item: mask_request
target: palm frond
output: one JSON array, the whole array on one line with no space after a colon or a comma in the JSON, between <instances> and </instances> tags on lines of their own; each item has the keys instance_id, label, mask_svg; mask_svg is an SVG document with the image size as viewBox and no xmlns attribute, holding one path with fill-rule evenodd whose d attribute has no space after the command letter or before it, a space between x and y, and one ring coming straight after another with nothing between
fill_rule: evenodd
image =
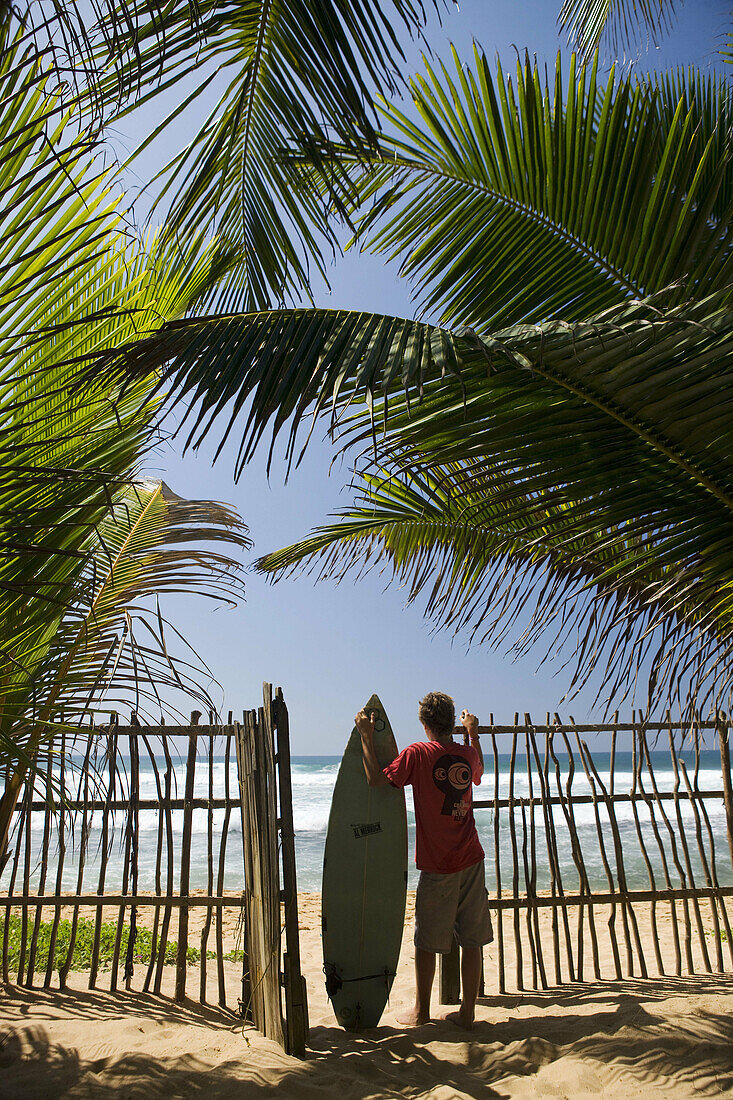
<instances>
[{"instance_id":1,"label":"palm frond","mask_svg":"<svg viewBox=\"0 0 733 1100\"><path fill-rule=\"evenodd\" d=\"M2 18L24 47L36 53L56 74L56 82L71 88L73 93L92 105L96 123L102 122L110 105L110 90L114 89L117 102L131 94L129 66L125 62L131 44L144 26L153 25L163 34L161 5L150 0L136 0L121 5L117 0L93 0L88 4L70 4L60 0L19 0L2 5ZM191 22L196 23L198 4L192 0L190 7Z\"/></svg>"},{"instance_id":2,"label":"palm frond","mask_svg":"<svg viewBox=\"0 0 733 1100\"><path fill-rule=\"evenodd\" d=\"M194 443L210 430L217 416L226 412L221 437L237 432L244 462L269 427L275 435L289 422L291 456L299 421L330 414L330 428L344 448L377 447L381 456L397 455L403 475L418 479L422 471L455 464L466 465L466 485L475 484L501 513L523 552L545 538L544 562L558 546L589 562L589 574L573 574L566 595L581 580L612 608L627 632L633 619L645 639L653 624L669 630L673 650L679 638L696 637L696 653L706 652L705 673L719 674L726 664L710 662L732 636L733 608L729 600L733 547L728 535L733 507L732 424L733 317L725 290L697 304L667 305L663 298L621 306L581 325L557 322L506 329L483 338L469 331L457 334L416 322L334 311L296 311L177 323L120 356L134 373L164 366L166 383L189 402L193 424L188 437ZM590 600L582 651L585 658L600 616ZM553 604L558 622L569 621L557 598ZM666 644L656 666L659 670L672 652Z\"/></svg>"},{"instance_id":3,"label":"palm frond","mask_svg":"<svg viewBox=\"0 0 733 1100\"><path fill-rule=\"evenodd\" d=\"M670 31L676 22L677 12L684 0L565 0L558 18L558 22L562 31L567 32L568 38L581 55L588 56L603 44L616 56L628 50L637 50L656 43Z\"/></svg>"},{"instance_id":4,"label":"palm frond","mask_svg":"<svg viewBox=\"0 0 733 1100\"><path fill-rule=\"evenodd\" d=\"M628 671L649 662L650 703L670 688L670 680L660 674L673 656L679 666L706 644L708 661L697 671L710 674L713 655L719 664L730 656L730 647L681 621L670 609L668 599L657 598L672 575L647 560L644 575L613 577L621 558L639 557L643 547L631 530L605 528L592 501L587 506L588 535L576 525L539 490L526 491L524 481L514 484L499 470L467 464L433 468L427 458L419 471L402 469L397 459L379 474L362 471L357 502L300 542L259 559L256 567L276 580L301 572L336 584L350 575L359 578L375 571L397 585L409 603L419 600L436 629L448 629L472 643L506 648L519 655L546 645L540 664L559 654L571 668L567 680L568 695L598 674L597 697L615 705L637 686ZM704 687L704 674L695 683Z\"/></svg>"},{"instance_id":5,"label":"palm frond","mask_svg":"<svg viewBox=\"0 0 733 1100\"><path fill-rule=\"evenodd\" d=\"M233 432L241 439L234 472L237 479L270 425L274 439L288 426L288 460L295 460L299 429L305 419L314 424L321 413L332 410L332 429L343 411L344 393L357 391L371 400L378 387L387 391L404 386L417 397L427 379L457 374L459 359L483 361L483 353L471 340L419 322L377 314L318 309L297 309L225 316L186 318L166 324L150 335L98 356L93 369L102 380L121 378L144 379L159 374L170 405L180 414L178 431L186 433L186 445L196 447L222 417L222 432L217 455Z\"/></svg>"},{"instance_id":6,"label":"palm frond","mask_svg":"<svg viewBox=\"0 0 733 1100\"><path fill-rule=\"evenodd\" d=\"M733 30L727 30L723 37L723 42L718 51L723 61L729 64L733 63Z\"/></svg>"},{"instance_id":7,"label":"palm frond","mask_svg":"<svg viewBox=\"0 0 733 1100\"><path fill-rule=\"evenodd\" d=\"M156 235L144 243L126 226L115 175L101 163L99 146L79 129L79 118L58 99L56 75L6 22L0 25L0 188L5 197L0 222L0 742L17 761L38 741L37 717L71 622L78 622L101 567L99 556L112 537L100 538L129 490L149 449L157 442L155 378L85 387L83 369L95 356L183 314L209 289L227 262L226 254L199 234L184 250ZM216 559L168 549L182 579L200 587ZM169 665L158 621L146 644L135 651L160 672ZM183 539L184 525L171 502L166 505L171 540ZM163 588L168 584L165 555L152 555L146 564L157 567ZM118 687L130 673L121 656L115 667ZM189 504L188 513L206 534L205 511L198 513ZM215 529L225 522L222 510L209 516ZM76 682L71 673L64 678L63 692Z\"/></svg>"},{"instance_id":8,"label":"palm frond","mask_svg":"<svg viewBox=\"0 0 733 1100\"><path fill-rule=\"evenodd\" d=\"M169 654L158 600L169 593L205 595L215 600L234 603L243 596L242 561L236 554L252 546L240 518L229 506L207 501L190 501L176 495L163 482L139 481L122 490L92 535L80 574L74 578L74 600L66 608L40 664L31 700L20 682L19 709L6 750L13 752L27 741L35 744L40 731L49 730L61 711L69 722L102 706L116 708L126 703L143 714L143 701L157 701L159 709L167 709L158 694L168 688L183 690L191 697L212 701L199 685L212 675L193 677L183 661ZM5 688L6 715L11 704L11 693Z\"/></svg>"},{"instance_id":9,"label":"palm frond","mask_svg":"<svg viewBox=\"0 0 733 1100\"><path fill-rule=\"evenodd\" d=\"M690 71L644 81L611 73L602 88L596 64L579 66L572 57L566 80L558 54L553 83L530 58L518 61L515 76L507 76L499 60L495 72L483 54L476 50L471 67L454 52L454 73L426 64L426 74L411 81L410 87L420 123L412 121L393 104L384 105L385 130L377 158L351 162L360 215L358 240L361 246L401 261L400 273L415 283L418 308L452 326L467 324L483 332L519 321L587 318L623 300L643 297L678 282L680 299L702 296L733 282L733 239L730 228L733 197L733 167L728 136L733 120L733 88L719 77ZM347 149L333 151L342 164L349 162Z\"/></svg>"},{"instance_id":10,"label":"palm frond","mask_svg":"<svg viewBox=\"0 0 733 1100\"><path fill-rule=\"evenodd\" d=\"M160 172L157 210L167 209L169 230L184 240L193 233L216 231L238 250L239 265L217 300L221 308L263 308L298 296L310 285L309 264L326 276L325 259L337 243L319 195L300 187L283 154L294 149L315 149L326 137L344 141L354 150L375 145L375 117L371 104L375 88L394 94L401 84L404 56L397 32L419 33L427 14L420 0L367 0L356 5L348 0L200 0L193 13L190 3L174 0L129 34L122 33L125 48L117 68L126 73L131 94L118 118L196 74L198 86L147 139L138 153L161 134L180 111L195 102L215 77L229 79L225 91L189 144ZM106 21L121 22L129 5L121 2ZM119 71L110 78L109 96L118 95ZM339 195L338 172L333 177L332 197ZM432 0L438 12L444 0Z\"/></svg>"}]
</instances>

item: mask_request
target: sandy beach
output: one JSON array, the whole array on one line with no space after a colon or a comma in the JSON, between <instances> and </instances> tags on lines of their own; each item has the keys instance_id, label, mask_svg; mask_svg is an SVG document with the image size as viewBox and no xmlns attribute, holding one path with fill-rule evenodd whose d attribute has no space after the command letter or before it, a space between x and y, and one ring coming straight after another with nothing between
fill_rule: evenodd
<instances>
[{"instance_id":1,"label":"sandy beach","mask_svg":"<svg viewBox=\"0 0 733 1100\"><path fill-rule=\"evenodd\" d=\"M205 1096L207 1100L269 1096L286 1097L332 1096L341 1100L398 1097L437 1099L531 1096L679 1097L733 1095L733 975L608 980L614 969L609 942L599 933L598 946L604 980L587 980L542 991L497 995L495 944L485 949L486 993L479 1002L475 1029L469 1034L440 1019L407 1031L396 1020L412 1000L412 896L409 900L402 955L390 1002L378 1028L356 1035L337 1027L322 982L319 894L299 895L303 969L307 979L311 1030L306 1060L291 1058L231 1013L197 1003L199 968L190 970L190 1000L178 1007L168 997L133 992L108 993L109 974L100 975L100 990L88 991L85 972L71 973L69 991L6 988L1 1004L0 1095L4 1100L182 1098ZM670 922L662 920L662 904L658 913L665 968L674 956ZM227 962L226 973L232 1003L236 1002L242 968ZM226 915L225 945L234 946L238 932L235 911ZM166 967L165 991L171 993L174 967ZM596 913L599 932L607 926L608 912ZM191 922L194 942L201 915L194 911ZM638 910L640 931L645 930L648 913ZM213 968L209 979L213 997L216 986ZM514 972L513 956L509 956L508 977ZM434 1016L443 1011L435 997Z\"/></svg>"}]
</instances>

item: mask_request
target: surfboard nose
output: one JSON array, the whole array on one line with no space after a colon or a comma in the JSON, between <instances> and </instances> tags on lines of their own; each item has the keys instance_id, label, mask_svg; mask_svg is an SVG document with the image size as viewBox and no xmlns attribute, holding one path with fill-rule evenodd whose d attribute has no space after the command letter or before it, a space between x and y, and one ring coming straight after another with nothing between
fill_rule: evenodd
<instances>
[{"instance_id":1,"label":"surfboard nose","mask_svg":"<svg viewBox=\"0 0 733 1100\"><path fill-rule=\"evenodd\" d=\"M385 711L380 699L376 694L373 694L366 703L363 708L367 714L374 712L375 716L375 733L381 732L386 728L387 724Z\"/></svg>"}]
</instances>

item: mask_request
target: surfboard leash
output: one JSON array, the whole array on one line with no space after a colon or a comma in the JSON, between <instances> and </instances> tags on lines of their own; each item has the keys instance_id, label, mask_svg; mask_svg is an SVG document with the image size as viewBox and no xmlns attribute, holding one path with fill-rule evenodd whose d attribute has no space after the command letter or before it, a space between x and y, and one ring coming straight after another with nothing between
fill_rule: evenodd
<instances>
[{"instance_id":1,"label":"surfboard leash","mask_svg":"<svg viewBox=\"0 0 733 1100\"><path fill-rule=\"evenodd\" d=\"M370 980L379 978L384 979L389 988L390 980L395 978L396 972L391 971L387 968L380 972L373 974L348 978L342 978L338 973L334 964L326 963L323 967L323 971L326 976L326 986L327 996L332 1000L334 995L339 992L343 985L347 983Z\"/></svg>"}]
</instances>

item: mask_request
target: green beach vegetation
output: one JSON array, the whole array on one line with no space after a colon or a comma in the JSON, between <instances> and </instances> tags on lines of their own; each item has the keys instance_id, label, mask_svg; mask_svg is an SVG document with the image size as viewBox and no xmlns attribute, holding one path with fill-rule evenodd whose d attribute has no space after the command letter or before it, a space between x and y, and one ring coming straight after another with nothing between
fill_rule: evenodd
<instances>
[{"instance_id":1,"label":"green beach vegetation","mask_svg":"<svg viewBox=\"0 0 733 1100\"><path fill-rule=\"evenodd\" d=\"M72 956L68 968L73 971L89 969L93 949L96 922L92 919L80 917L77 922ZM0 916L0 936L5 936L5 921L8 920L8 963L11 969L18 969L23 941L21 916L11 913L8 918ZM100 927L99 968L104 971L110 968L114 958L118 924L116 920L102 923ZM58 922L55 942L53 968L58 969L66 962L71 941L72 922L64 918ZM153 931L136 925L133 962L145 965L150 963L153 949ZM39 971L47 967L53 928L52 922L41 921L38 926L36 966ZM167 941L164 945L158 936L155 959L163 949L165 966L176 965L178 945L176 941ZM125 960L131 929L130 923L124 923L120 930L119 958ZM190 945L187 949L187 963L190 967L200 962L202 951ZM241 962L243 955L241 949L234 948L223 954L224 961ZM207 959L217 958L215 952L207 951Z\"/></svg>"}]
</instances>

